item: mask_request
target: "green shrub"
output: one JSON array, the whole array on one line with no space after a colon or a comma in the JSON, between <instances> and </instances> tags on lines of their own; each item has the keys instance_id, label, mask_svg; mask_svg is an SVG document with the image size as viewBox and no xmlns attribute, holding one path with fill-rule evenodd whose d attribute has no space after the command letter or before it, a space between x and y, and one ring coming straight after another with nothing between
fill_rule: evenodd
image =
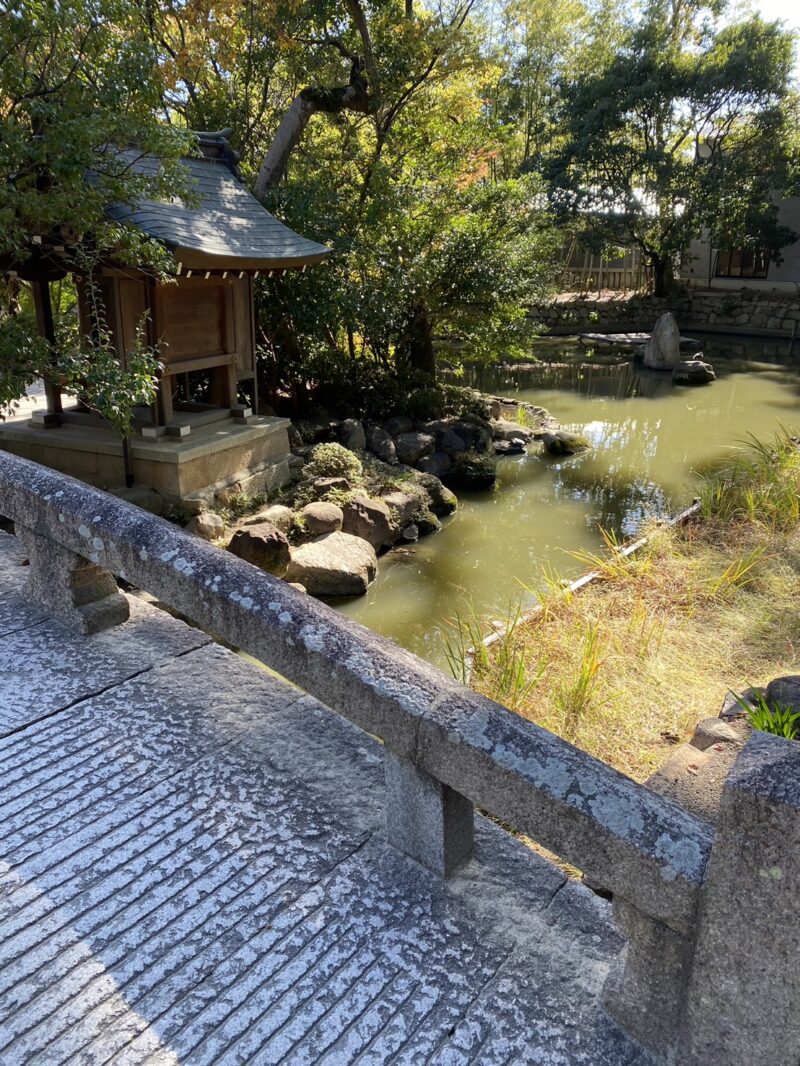
<instances>
[{"instance_id":1,"label":"green shrub","mask_svg":"<svg viewBox=\"0 0 800 1066\"><path fill-rule=\"evenodd\" d=\"M749 723L753 728L791 740L800 739L800 712L795 711L793 706L780 704L770 705L762 693L758 693L755 697L752 705L737 697L737 701L747 712L747 718Z\"/></svg>"},{"instance_id":2,"label":"green shrub","mask_svg":"<svg viewBox=\"0 0 800 1066\"><path fill-rule=\"evenodd\" d=\"M326 477L343 477L349 480L358 480L362 474L362 463L352 451L337 443L322 443L313 448L303 470L304 478L311 479Z\"/></svg>"},{"instance_id":3,"label":"green shrub","mask_svg":"<svg viewBox=\"0 0 800 1066\"><path fill-rule=\"evenodd\" d=\"M414 421L426 422L441 418L445 414L446 404L445 396L442 389L435 387L426 387L415 390L408 396L405 407L405 414Z\"/></svg>"}]
</instances>

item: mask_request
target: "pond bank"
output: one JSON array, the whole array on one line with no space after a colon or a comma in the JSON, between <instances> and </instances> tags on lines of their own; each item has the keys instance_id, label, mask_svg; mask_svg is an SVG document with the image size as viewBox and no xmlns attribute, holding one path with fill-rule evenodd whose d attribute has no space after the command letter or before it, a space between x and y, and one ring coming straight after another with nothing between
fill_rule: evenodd
<instances>
[{"instance_id":1,"label":"pond bank","mask_svg":"<svg viewBox=\"0 0 800 1066\"><path fill-rule=\"evenodd\" d=\"M558 460L535 453L499 461L497 491L459 494L459 515L445 520L446 536L431 538L383 558L377 579L363 598L340 607L345 613L446 667L442 630L455 614L474 611L481 619L505 621L511 604L532 605L535 589L543 585L543 569L570 578L585 569L568 552L575 550L597 551L602 545L599 525L624 538L633 536L647 517L679 513L697 493L699 471L708 470L736 450L748 432L767 438L794 417L800 395L800 364L785 359L785 344L750 342L743 353L741 339L700 338L719 375L709 388L691 390L674 386L668 375L634 366L628 356L607 353L588 357L585 349L547 345L533 349L538 360L519 372L503 367L476 373L469 383L487 392L526 400L553 411L568 429L587 435L594 447L582 456Z\"/></svg>"},{"instance_id":2,"label":"pond bank","mask_svg":"<svg viewBox=\"0 0 800 1066\"><path fill-rule=\"evenodd\" d=\"M800 591L800 513L797 502L800 485L800 452L785 439L781 444L751 451L739 465L740 474L726 472L706 485L702 501L702 520L671 527L652 526L647 544L628 558L617 552L582 555L581 561L600 571L603 579L584 588L578 596L554 584L541 594L543 609L533 620L514 627L475 663L473 686L636 778L644 781L701 720L718 714L729 689L740 691L765 684L778 675L796 673L800 624L795 607Z\"/></svg>"}]
</instances>

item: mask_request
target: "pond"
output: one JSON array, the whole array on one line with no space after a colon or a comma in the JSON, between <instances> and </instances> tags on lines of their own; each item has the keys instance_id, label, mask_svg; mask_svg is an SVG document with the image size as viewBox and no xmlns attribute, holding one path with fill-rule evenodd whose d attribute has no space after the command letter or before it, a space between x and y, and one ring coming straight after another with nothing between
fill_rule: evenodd
<instances>
[{"instance_id":1,"label":"pond","mask_svg":"<svg viewBox=\"0 0 800 1066\"><path fill-rule=\"evenodd\" d=\"M485 391L519 398L548 408L564 427L587 436L594 447L583 455L557 461L539 454L538 444L525 456L501 460L495 490L478 494L459 494L460 508L441 532L408 549L392 551L380 559L379 574L366 596L341 606L342 612L441 666L445 663L441 626L457 612L473 609L482 618L505 618L511 604L533 602L529 590L542 583L543 566L569 577L586 569L568 555L571 550L601 546L599 527L630 537L646 516L673 514L691 503L701 471L721 461L750 434L768 440L783 426L791 430L800 424L800 358L788 359L789 341L774 342L716 337L702 338L703 349L717 371L717 382L698 388L673 387L669 373L645 370L628 356L601 354L574 347L536 346L536 364L512 371L492 368L474 381Z\"/></svg>"}]
</instances>

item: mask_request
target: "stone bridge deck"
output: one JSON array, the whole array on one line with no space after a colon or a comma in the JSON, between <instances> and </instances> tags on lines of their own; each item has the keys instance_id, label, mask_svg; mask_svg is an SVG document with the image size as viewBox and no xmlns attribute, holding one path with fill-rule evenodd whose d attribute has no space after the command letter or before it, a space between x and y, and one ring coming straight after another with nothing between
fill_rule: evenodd
<instances>
[{"instance_id":1,"label":"stone bridge deck","mask_svg":"<svg viewBox=\"0 0 800 1066\"><path fill-rule=\"evenodd\" d=\"M478 817L475 859L446 883L387 846L382 826L382 748L314 700L149 604L133 600L130 622L90 638L76 638L24 602L22 558L13 538L0 534L0 1057L3 1066L74 1064L474 1063L621 1066L651 1061L607 1020L599 1004L600 988L621 944L604 903L487 821Z\"/></svg>"}]
</instances>

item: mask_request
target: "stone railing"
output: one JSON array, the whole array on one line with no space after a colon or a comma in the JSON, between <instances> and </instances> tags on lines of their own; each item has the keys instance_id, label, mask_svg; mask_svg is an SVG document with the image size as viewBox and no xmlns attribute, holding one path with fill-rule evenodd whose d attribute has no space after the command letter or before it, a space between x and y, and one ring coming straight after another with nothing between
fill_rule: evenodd
<instances>
[{"instance_id":1,"label":"stone railing","mask_svg":"<svg viewBox=\"0 0 800 1066\"><path fill-rule=\"evenodd\" d=\"M606 985L606 1006L623 1028L667 1062L723 1066L764 1060L776 1065L798 1061L798 880L800 760L792 743L761 735L747 747L729 782L715 842L711 828L679 807L527 720L453 682L430 665L262 571L121 500L24 459L0 452L0 514L12 519L30 558L29 594L72 628L87 634L125 619L128 605L110 575L135 584L257 658L384 743L386 776L386 829L388 841L444 878L469 857L472 847L474 805L502 819L579 868L613 895L615 913L629 940L623 964ZM789 901L782 951L773 955L771 934ZM744 1036L739 1030L753 1008L763 1013ZM783 1053L789 1030L793 1055ZM754 834L741 848L739 833ZM782 792L773 794L778 774Z\"/></svg>"}]
</instances>

